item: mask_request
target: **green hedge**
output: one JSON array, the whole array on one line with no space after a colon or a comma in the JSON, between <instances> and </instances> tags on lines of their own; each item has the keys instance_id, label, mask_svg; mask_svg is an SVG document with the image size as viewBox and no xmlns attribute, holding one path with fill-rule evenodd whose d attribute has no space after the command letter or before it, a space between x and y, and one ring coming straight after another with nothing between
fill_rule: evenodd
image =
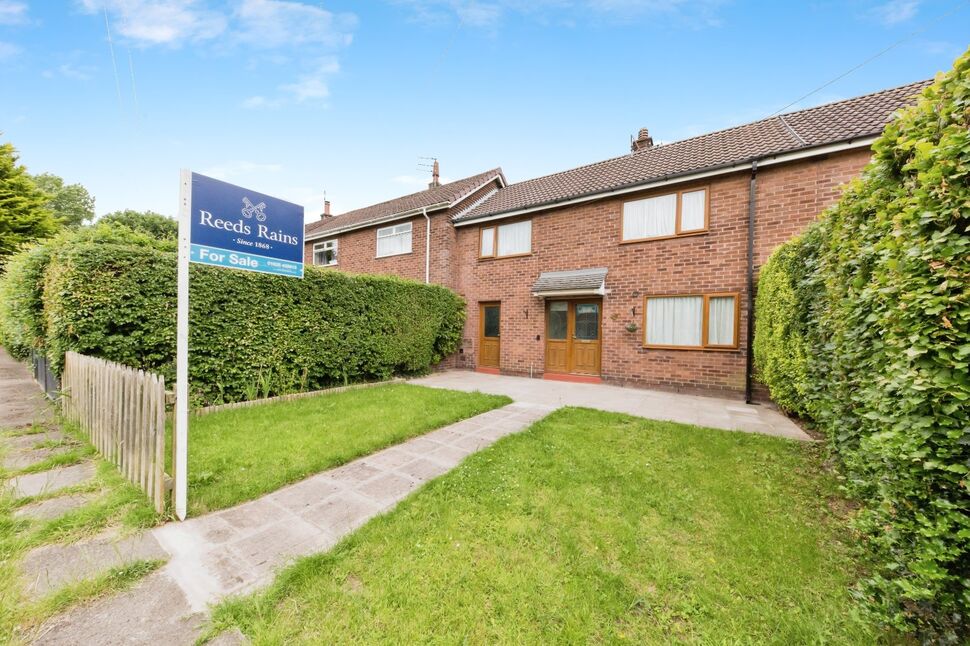
<instances>
[{"instance_id":1,"label":"green hedge","mask_svg":"<svg viewBox=\"0 0 970 646\"><path fill-rule=\"evenodd\" d=\"M194 404L211 404L324 387L333 384L424 371L457 348L464 324L464 302L445 288L389 277L355 276L308 266L303 280L194 265L191 270L190 353L191 394ZM47 352L58 370L68 349L163 373L170 383L174 378L176 264L174 253L129 245L84 242L53 249L44 289Z\"/></svg>"},{"instance_id":2,"label":"green hedge","mask_svg":"<svg viewBox=\"0 0 970 646\"><path fill-rule=\"evenodd\" d=\"M856 591L865 608L878 620L928 641L957 642L970 638L970 406L970 117L970 54L963 55L951 71L926 90L917 105L892 122L874 145L874 159L861 179L852 183L836 206L808 234L780 248L763 269L755 344L760 375L787 409L810 414L829 437L843 468L847 491L863 503L854 522L872 565Z\"/></svg>"},{"instance_id":3,"label":"green hedge","mask_svg":"<svg viewBox=\"0 0 970 646\"><path fill-rule=\"evenodd\" d=\"M6 273L0 281L0 343L14 356L22 359L27 357L32 349L43 347L44 326L42 297L43 293L44 274L50 255L49 247L38 245L22 251L10 257L6 264Z\"/></svg>"}]
</instances>

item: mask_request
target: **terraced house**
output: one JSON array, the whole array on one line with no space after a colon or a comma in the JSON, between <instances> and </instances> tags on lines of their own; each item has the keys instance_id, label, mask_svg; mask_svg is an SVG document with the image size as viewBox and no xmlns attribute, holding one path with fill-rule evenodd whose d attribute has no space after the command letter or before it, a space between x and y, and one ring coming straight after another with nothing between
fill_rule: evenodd
<instances>
[{"instance_id":1,"label":"terraced house","mask_svg":"<svg viewBox=\"0 0 970 646\"><path fill-rule=\"evenodd\" d=\"M627 155L508 185L500 168L441 185L436 172L429 189L337 216L326 214L306 228L306 262L353 272L391 274L442 284L460 293L468 301L468 316L462 348L445 362L448 366L555 379L616 382L651 387L752 398L759 393L751 378L750 345L758 269L776 246L799 232L840 195L840 186L856 176L870 159L872 142L897 110L909 103L930 82L924 81L657 146L643 128Z\"/></svg>"}]
</instances>

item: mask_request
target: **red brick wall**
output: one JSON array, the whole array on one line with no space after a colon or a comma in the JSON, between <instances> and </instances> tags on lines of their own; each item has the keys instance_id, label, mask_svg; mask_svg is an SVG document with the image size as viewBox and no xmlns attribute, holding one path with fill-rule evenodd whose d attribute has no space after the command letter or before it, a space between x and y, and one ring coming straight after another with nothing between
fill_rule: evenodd
<instances>
[{"instance_id":1,"label":"red brick wall","mask_svg":"<svg viewBox=\"0 0 970 646\"><path fill-rule=\"evenodd\" d=\"M533 215L533 253L525 257L489 260L478 260L479 227L460 227L457 232L458 290L469 302L468 317L461 353L452 360L454 365L474 367L477 348L479 302L501 301L501 369L508 373L541 376L544 362L544 301L532 296L530 289L540 272L608 267L606 285L610 293L603 299L602 374L606 380L663 388L735 395L743 392L746 348L746 258L749 173L743 172L698 183L710 187L710 230L703 235L620 245L620 216L623 202L667 191L655 191L599 200ZM802 229L838 197L838 186L859 172L869 158L868 150L834 155L826 159L763 167L758 174L756 233L756 263L761 264L776 246ZM663 350L642 348L644 295L723 292L740 292L739 348L735 350ZM642 328L632 334L624 328L632 321Z\"/></svg>"}]
</instances>

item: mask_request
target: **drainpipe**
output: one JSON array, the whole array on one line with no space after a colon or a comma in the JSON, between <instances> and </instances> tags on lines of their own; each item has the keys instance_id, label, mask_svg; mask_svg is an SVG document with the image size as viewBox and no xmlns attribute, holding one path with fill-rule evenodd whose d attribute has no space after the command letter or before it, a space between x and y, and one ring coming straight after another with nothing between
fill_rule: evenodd
<instances>
[{"instance_id":1,"label":"drainpipe","mask_svg":"<svg viewBox=\"0 0 970 646\"><path fill-rule=\"evenodd\" d=\"M430 285L430 254L431 232L431 220L427 213L427 207L422 207L422 213L426 221L426 242L425 275L425 283Z\"/></svg>"},{"instance_id":2,"label":"drainpipe","mask_svg":"<svg viewBox=\"0 0 970 646\"><path fill-rule=\"evenodd\" d=\"M745 403L752 404L753 341L754 327L754 247L756 204L756 191L758 163L756 159L751 165L751 172L749 188L748 228L747 251L747 317L745 391Z\"/></svg>"}]
</instances>

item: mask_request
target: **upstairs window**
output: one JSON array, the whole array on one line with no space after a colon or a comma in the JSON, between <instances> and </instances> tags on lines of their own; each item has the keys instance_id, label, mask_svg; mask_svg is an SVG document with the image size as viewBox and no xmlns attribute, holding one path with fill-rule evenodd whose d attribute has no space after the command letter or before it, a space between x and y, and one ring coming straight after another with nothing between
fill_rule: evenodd
<instances>
[{"instance_id":1,"label":"upstairs window","mask_svg":"<svg viewBox=\"0 0 970 646\"><path fill-rule=\"evenodd\" d=\"M480 258L492 258L531 254L531 244L532 236L531 219L513 223L480 228Z\"/></svg>"},{"instance_id":2,"label":"upstairs window","mask_svg":"<svg viewBox=\"0 0 970 646\"><path fill-rule=\"evenodd\" d=\"M622 222L622 241L626 242L665 238L707 231L709 209L707 188L701 188L656 196L624 203Z\"/></svg>"},{"instance_id":3,"label":"upstairs window","mask_svg":"<svg viewBox=\"0 0 970 646\"><path fill-rule=\"evenodd\" d=\"M698 294L700 295L650 296L645 298L644 346L648 347L671 348L716 348L733 349L738 347L739 298L737 294Z\"/></svg>"},{"instance_id":4,"label":"upstairs window","mask_svg":"<svg viewBox=\"0 0 970 646\"><path fill-rule=\"evenodd\" d=\"M335 239L331 239L313 245L313 253L312 260L314 265L328 266L337 264L337 251L338 241Z\"/></svg>"},{"instance_id":5,"label":"upstairs window","mask_svg":"<svg viewBox=\"0 0 970 646\"><path fill-rule=\"evenodd\" d=\"M411 253L412 249L412 222L381 228L377 230L377 257L384 257Z\"/></svg>"}]
</instances>

